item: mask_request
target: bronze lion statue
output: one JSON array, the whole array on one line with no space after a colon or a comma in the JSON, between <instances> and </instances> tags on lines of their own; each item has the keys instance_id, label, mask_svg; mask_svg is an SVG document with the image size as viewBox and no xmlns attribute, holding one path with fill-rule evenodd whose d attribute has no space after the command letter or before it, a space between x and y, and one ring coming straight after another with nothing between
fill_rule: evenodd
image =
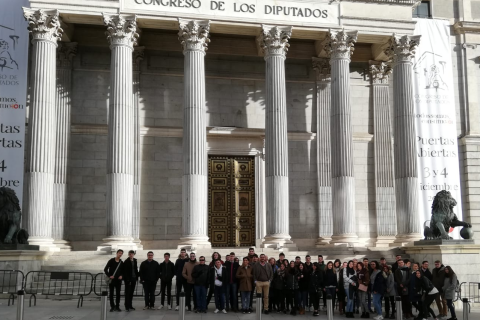
<instances>
[{"instance_id":1,"label":"bronze lion statue","mask_svg":"<svg viewBox=\"0 0 480 320\"><path fill-rule=\"evenodd\" d=\"M448 234L450 227L464 227L471 228L471 224L459 220L453 211L453 209L457 204L456 200L452 197L450 191L442 190L436 194L432 206L432 214L429 228L427 225L424 229L425 240L442 239L449 240L453 239Z\"/></svg>"},{"instance_id":2,"label":"bronze lion statue","mask_svg":"<svg viewBox=\"0 0 480 320\"><path fill-rule=\"evenodd\" d=\"M18 197L13 189L6 187L0 187L0 243L10 244L14 243L23 244L28 244L28 232L20 227L21 217L21 211Z\"/></svg>"}]
</instances>

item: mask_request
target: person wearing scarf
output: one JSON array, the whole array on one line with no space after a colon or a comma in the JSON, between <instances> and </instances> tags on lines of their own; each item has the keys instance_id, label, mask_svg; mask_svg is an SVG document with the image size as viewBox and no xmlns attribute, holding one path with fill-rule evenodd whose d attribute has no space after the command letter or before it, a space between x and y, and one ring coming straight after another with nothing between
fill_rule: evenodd
<instances>
[{"instance_id":1,"label":"person wearing scarf","mask_svg":"<svg viewBox=\"0 0 480 320\"><path fill-rule=\"evenodd\" d=\"M285 278L286 272L285 265L281 264L279 268L277 267L272 283L271 287L274 292L274 301L272 301L273 307L276 308L278 314L279 313L285 310Z\"/></svg>"}]
</instances>

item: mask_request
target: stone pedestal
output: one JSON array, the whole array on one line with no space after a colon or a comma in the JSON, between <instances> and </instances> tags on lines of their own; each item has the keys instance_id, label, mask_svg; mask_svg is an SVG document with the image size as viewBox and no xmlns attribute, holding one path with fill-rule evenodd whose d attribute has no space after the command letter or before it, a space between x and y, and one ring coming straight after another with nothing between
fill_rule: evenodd
<instances>
[{"instance_id":1,"label":"stone pedestal","mask_svg":"<svg viewBox=\"0 0 480 320\"><path fill-rule=\"evenodd\" d=\"M413 66L412 59L421 36L404 36L400 37L394 35L390 41L390 45L386 52L393 60L394 125L394 157L396 201L397 235L396 243L402 245L421 238L421 227L417 210L418 206L418 188L417 155L415 125L414 98L412 77L413 71Z\"/></svg>"},{"instance_id":2,"label":"stone pedestal","mask_svg":"<svg viewBox=\"0 0 480 320\"><path fill-rule=\"evenodd\" d=\"M37 10L24 8L24 15L29 24L29 28L32 38L32 51L30 103L29 112L28 137L29 145L26 149L27 159L25 176L27 205L24 222L30 235L29 243L41 246L42 250L55 251L59 250L53 243L52 229L53 217L54 182L56 127L57 122L55 102L56 92L56 56L57 42L61 37L63 31L60 26L59 14L57 10Z\"/></svg>"},{"instance_id":3,"label":"stone pedestal","mask_svg":"<svg viewBox=\"0 0 480 320\"><path fill-rule=\"evenodd\" d=\"M285 82L285 58L289 46L288 41L291 35L292 27L267 26L263 24L262 31L257 40L263 53L266 64L265 107L265 145L266 197L266 214L267 232L263 246L276 248L294 246L289 233L289 192L288 169L288 148L287 125L286 93Z\"/></svg>"},{"instance_id":4,"label":"stone pedestal","mask_svg":"<svg viewBox=\"0 0 480 320\"><path fill-rule=\"evenodd\" d=\"M183 48L184 58L184 117L183 140L183 177L182 181L183 189L182 193L183 231L179 246L187 248L207 248L211 247L208 236L208 163L206 141L205 87L205 76L204 57L209 41L209 31L210 25L209 21L187 20L179 19L179 39Z\"/></svg>"},{"instance_id":5,"label":"stone pedestal","mask_svg":"<svg viewBox=\"0 0 480 320\"><path fill-rule=\"evenodd\" d=\"M358 242L358 237L356 231L355 198L355 184L353 160L353 130L351 120L350 89L350 75L349 64L354 45L357 39L357 31L347 32L343 31L330 31L324 43L324 49L330 59L331 69L331 121L330 126L332 147L331 152L331 163L332 207L333 227L332 244L353 243Z\"/></svg>"},{"instance_id":6,"label":"stone pedestal","mask_svg":"<svg viewBox=\"0 0 480 320\"><path fill-rule=\"evenodd\" d=\"M115 251L120 248L125 250L138 248L134 242L132 229L133 215L134 131L134 115L132 87L132 57L133 47L136 43L138 36L136 32L136 17L129 15L110 15L104 14L104 22L107 27L106 35L111 47L111 63L108 135L107 162L107 194L106 198L107 216L107 237L98 249L102 251Z\"/></svg>"},{"instance_id":7,"label":"stone pedestal","mask_svg":"<svg viewBox=\"0 0 480 320\"><path fill-rule=\"evenodd\" d=\"M425 241L416 241L405 246L401 249L407 254L416 262L429 261L431 267L436 260L440 260L444 266L450 265L457 275L459 282L478 282L478 271L480 267L480 245L474 244L474 240L427 240Z\"/></svg>"},{"instance_id":8,"label":"stone pedestal","mask_svg":"<svg viewBox=\"0 0 480 320\"><path fill-rule=\"evenodd\" d=\"M19 270L25 274L31 271L39 271L44 261L48 259L48 252L44 251L34 250L19 247L15 250L6 250L0 249L0 270Z\"/></svg>"}]
</instances>

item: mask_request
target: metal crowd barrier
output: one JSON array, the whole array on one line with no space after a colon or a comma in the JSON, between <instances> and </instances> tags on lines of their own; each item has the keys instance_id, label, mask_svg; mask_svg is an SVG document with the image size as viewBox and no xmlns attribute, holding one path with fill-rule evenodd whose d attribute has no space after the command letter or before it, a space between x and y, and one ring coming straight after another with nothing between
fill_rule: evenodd
<instances>
[{"instance_id":1,"label":"metal crowd barrier","mask_svg":"<svg viewBox=\"0 0 480 320\"><path fill-rule=\"evenodd\" d=\"M101 296L103 291L109 291L108 285L104 282L105 274L103 273L99 273L94 276L93 282L93 291L96 296ZM144 297L143 285L139 282L137 282L134 293L133 297ZM158 281L156 287L155 292L155 296L159 296L161 293L160 281ZM121 296L125 296L125 286L124 281L122 281L121 288ZM172 291L172 300L176 293ZM174 289L173 287L172 285L172 289Z\"/></svg>"},{"instance_id":2,"label":"metal crowd barrier","mask_svg":"<svg viewBox=\"0 0 480 320\"><path fill-rule=\"evenodd\" d=\"M480 303L480 283L478 282L473 282L465 283L467 282L462 282L459 287L460 289L460 298L462 301L465 297L466 298L471 302L476 303ZM461 289L464 284L467 288Z\"/></svg>"},{"instance_id":3,"label":"metal crowd barrier","mask_svg":"<svg viewBox=\"0 0 480 320\"><path fill-rule=\"evenodd\" d=\"M19 270L0 270L0 293L9 295L8 302L8 306L10 306L10 301L12 301L13 306L15 301L15 296L20 289L21 291L24 287L24 283L25 277L23 272Z\"/></svg>"},{"instance_id":4,"label":"metal crowd barrier","mask_svg":"<svg viewBox=\"0 0 480 320\"><path fill-rule=\"evenodd\" d=\"M26 294L30 294L29 305L31 308L32 297L34 300L34 306L36 306L36 295L53 295L57 296L62 295L78 296L77 308L83 305L83 297L89 295L92 291L93 275L87 272L65 272L43 271L32 271L27 273L25 280L25 290Z\"/></svg>"}]
</instances>

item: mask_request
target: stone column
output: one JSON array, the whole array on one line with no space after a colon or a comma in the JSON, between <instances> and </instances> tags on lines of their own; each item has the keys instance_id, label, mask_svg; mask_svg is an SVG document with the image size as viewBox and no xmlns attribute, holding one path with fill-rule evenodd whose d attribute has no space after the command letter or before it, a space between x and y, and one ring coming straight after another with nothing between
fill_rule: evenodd
<instances>
[{"instance_id":1,"label":"stone column","mask_svg":"<svg viewBox=\"0 0 480 320\"><path fill-rule=\"evenodd\" d=\"M184 57L184 117L183 140L183 196L182 200L183 222L183 233L180 244L183 247L188 246L192 248L207 248L211 246L208 240L208 165L206 142L205 81L205 73L204 60L205 52L210 41L209 37L210 21L205 21L179 19L179 39L183 48Z\"/></svg>"},{"instance_id":2,"label":"stone column","mask_svg":"<svg viewBox=\"0 0 480 320\"><path fill-rule=\"evenodd\" d=\"M284 27L263 25L261 34L257 39L266 61L266 70L265 101L266 109L265 132L266 208L267 234L265 238L264 246L281 247L292 243L289 233L289 192L288 169L288 147L285 72L285 60L289 45L288 41L291 36L292 27Z\"/></svg>"},{"instance_id":3,"label":"stone column","mask_svg":"<svg viewBox=\"0 0 480 320\"><path fill-rule=\"evenodd\" d=\"M72 60L76 53L77 43L59 42L57 49L56 73L57 77L56 112L57 125L56 136L56 150L54 180L54 193L52 234L54 239L54 244L62 250L70 250L71 248L66 240L66 231L68 212L67 213L68 203L67 194L68 164L70 145L71 101L72 67Z\"/></svg>"},{"instance_id":4,"label":"stone column","mask_svg":"<svg viewBox=\"0 0 480 320\"><path fill-rule=\"evenodd\" d=\"M418 185L415 122L413 86L412 78L413 68L412 59L414 56L416 48L420 40L420 36L399 36L393 35L390 41L390 45L385 52L393 61L394 126L394 155L396 198L397 232L397 243L405 243L416 240L421 238L421 229L419 217L417 210L418 204Z\"/></svg>"},{"instance_id":5,"label":"stone column","mask_svg":"<svg viewBox=\"0 0 480 320\"><path fill-rule=\"evenodd\" d=\"M133 229L132 233L134 240L134 242L139 250L143 250L143 245L141 245L140 234L140 197L141 175L141 144L139 108L140 82L140 64L144 56L144 47L135 47L133 54L133 96L134 118L134 174L133 197L133 206L132 208L133 212L132 225Z\"/></svg>"},{"instance_id":6,"label":"stone column","mask_svg":"<svg viewBox=\"0 0 480 320\"><path fill-rule=\"evenodd\" d=\"M38 10L23 8L25 17L29 24L28 28L32 37L32 51L31 80L28 138L30 144L27 150L28 156L25 178L28 185L27 192L28 211L26 215L27 229L30 235L29 240L30 245L39 245L41 250L59 250L53 243L52 227L53 217L53 195L55 162L56 114L55 100L56 96L56 55L57 41L61 39L62 32L58 10Z\"/></svg>"},{"instance_id":7,"label":"stone column","mask_svg":"<svg viewBox=\"0 0 480 320\"><path fill-rule=\"evenodd\" d=\"M350 75L349 64L354 44L357 39L357 31L330 31L325 42L324 48L330 58L331 70L331 142L333 147L331 151L332 187L332 200L333 234L331 243L348 243L357 242L355 207L355 185L353 159L353 147L350 98Z\"/></svg>"},{"instance_id":8,"label":"stone column","mask_svg":"<svg viewBox=\"0 0 480 320\"><path fill-rule=\"evenodd\" d=\"M331 110L331 91L330 62L328 59L316 58L312 58L313 68L316 72L317 113L317 168L318 190L319 218L319 236L316 242L317 246L322 246L330 243L333 232L332 211L331 164L331 138L330 134Z\"/></svg>"},{"instance_id":9,"label":"stone column","mask_svg":"<svg viewBox=\"0 0 480 320\"><path fill-rule=\"evenodd\" d=\"M107 156L107 195L106 199L107 215L107 237L102 245L97 248L100 250L113 251L118 248L127 249L136 249L132 233L133 211L134 140L134 113L132 87L132 59L133 47L136 43L138 36L136 32L136 15L115 15L103 14L104 23L107 27L106 35L110 45L111 55L109 112Z\"/></svg>"},{"instance_id":10,"label":"stone column","mask_svg":"<svg viewBox=\"0 0 480 320\"><path fill-rule=\"evenodd\" d=\"M371 94L373 103L374 119L374 146L375 168L375 194L377 230L377 236L376 247L388 247L390 243L394 242L397 230L395 207L395 193L393 171L393 152L391 128L391 123L389 99L389 77L392 71L390 66L383 62L375 61L370 61L370 66Z\"/></svg>"},{"instance_id":11,"label":"stone column","mask_svg":"<svg viewBox=\"0 0 480 320\"><path fill-rule=\"evenodd\" d=\"M265 192L265 166L264 153L259 151L255 157L255 195L256 193L255 202L255 206L256 210L255 219L256 243L256 247L260 247L265 239L266 231Z\"/></svg>"}]
</instances>

